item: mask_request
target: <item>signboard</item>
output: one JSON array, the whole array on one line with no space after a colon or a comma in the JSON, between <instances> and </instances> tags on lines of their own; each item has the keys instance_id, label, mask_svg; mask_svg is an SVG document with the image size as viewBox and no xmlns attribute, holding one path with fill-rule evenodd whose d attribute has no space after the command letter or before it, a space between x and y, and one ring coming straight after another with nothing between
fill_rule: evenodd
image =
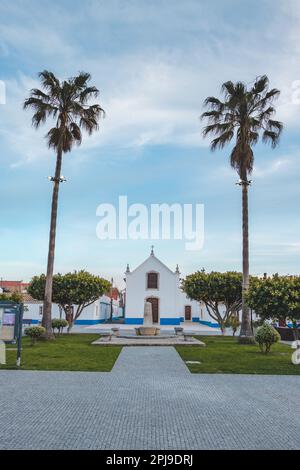
<instances>
[{"instance_id":1,"label":"signboard","mask_svg":"<svg viewBox=\"0 0 300 470\"><path fill-rule=\"evenodd\" d=\"M16 304L5 304L0 302L0 340L7 342L13 342L17 340L21 317L20 314L20 305Z\"/></svg>"},{"instance_id":2,"label":"signboard","mask_svg":"<svg viewBox=\"0 0 300 470\"><path fill-rule=\"evenodd\" d=\"M15 335L16 317L17 311L14 311L8 308L2 307L0 307L0 339L4 341L11 342L15 340L16 339Z\"/></svg>"},{"instance_id":3,"label":"signboard","mask_svg":"<svg viewBox=\"0 0 300 470\"><path fill-rule=\"evenodd\" d=\"M25 305L7 301L0 301L0 341L17 343L17 355L16 362L18 368L21 364L21 352L22 334L23 318L24 306Z\"/></svg>"}]
</instances>

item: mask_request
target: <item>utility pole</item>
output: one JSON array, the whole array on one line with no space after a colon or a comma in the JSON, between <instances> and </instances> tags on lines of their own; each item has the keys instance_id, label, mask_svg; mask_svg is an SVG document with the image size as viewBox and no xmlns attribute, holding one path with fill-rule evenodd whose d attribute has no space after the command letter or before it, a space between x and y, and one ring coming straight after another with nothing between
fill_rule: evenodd
<instances>
[{"instance_id":1,"label":"utility pole","mask_svg":"<svg viewBox=\"0 0 300 470\"><path fill-rule=\"evenodd\" d=\"M113 286L114 280L112 277L111 281L111 285L110 298L111 298L110 303L110 320L112 323L113 319Z\"/></svg>"}]
</instances>

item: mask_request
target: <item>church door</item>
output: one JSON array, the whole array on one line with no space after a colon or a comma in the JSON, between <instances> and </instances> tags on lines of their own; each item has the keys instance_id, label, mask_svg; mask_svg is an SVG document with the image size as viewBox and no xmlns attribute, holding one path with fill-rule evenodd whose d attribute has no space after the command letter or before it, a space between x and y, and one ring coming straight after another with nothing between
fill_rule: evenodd
<instances>
[{"instance_id":1,"label":"church door","mask_svg":"<svg viewBox=\"0 0 300 470\"><path fill-rule=\"evenodd\" d=\"M159 300L160 299L151 297L152 298L145 299L152 304L152 309L153 323L159 323Z\"/></svg>"},{"instance_id":2,"label":"church door","mask_svg":"<svg viewBox=\"0 0 300 470\"><path fill-rule=\"evenodd\" d=\"M191 321L192 319L192 315L191 306L185 306L185 321Z\"/></svg>"}]
</instances>

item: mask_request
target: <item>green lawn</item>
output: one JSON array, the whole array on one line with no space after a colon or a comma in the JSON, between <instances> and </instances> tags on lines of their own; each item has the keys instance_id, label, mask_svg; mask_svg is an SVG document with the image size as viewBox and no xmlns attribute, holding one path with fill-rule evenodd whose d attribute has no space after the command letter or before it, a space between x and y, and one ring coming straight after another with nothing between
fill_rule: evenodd
<instances>
[{"instance_id":1,"label":"green lawn","mask_svg":"<svg viewBox=\"0 0 300 470\"><path fill-rule=\"evenodd\" d=\"M55 341L46 342L44 341L37 342L35 346L31 346L29 338L23 338L22 363L21 369L25 370L60 371L89 371L94 372L98 371L109 372L112 368L121 351L122 348L118 346L110 346L104 347L90 344L99 338L99 334L71 334L57 337ZM15 349L17 345L8 345L7 350L7 366L0 366L0 369L15 369L16 357L16 351L10 349Z\"/></svg>"},{"instance_id":2,"label":"green lawn","mask_svg":"<svg viewBox=\"0 0 300 470\"><path fill-rule=\"evenodd\" d=\"M209 336L204 337L196 337L206 344L206 348L200 348L196 346L177 346L176 349L184 361L200 361L202 364L197 364L187 365L192 373L224 373L247 374L293 375L300 375L300 366L293 365L291 362L291 356L293 351L289 346L282 344L277 344L273 346L271 352L267 355L260 353L258 345L248 346L238 344L236 339L231 337Z\"/></svg>"}]
</instances>

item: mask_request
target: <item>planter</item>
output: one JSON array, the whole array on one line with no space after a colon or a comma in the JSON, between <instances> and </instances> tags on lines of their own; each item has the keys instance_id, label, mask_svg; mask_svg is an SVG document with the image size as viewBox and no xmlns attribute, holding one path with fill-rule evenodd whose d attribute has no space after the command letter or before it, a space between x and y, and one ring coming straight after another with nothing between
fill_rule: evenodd
<instances>
[{"instance_id":1,"label":"planter","mask_svg":"<svg viewBox=\"0 0 300 470\"><path fill-rule=\"evenodd\" d=\"M174 328L176 336L183 335L183 333L184 329L181 327L176 327Z\"/></svg>"},{"instance_id":2,"label":"planter","mask_svg":"<svg viewBox=\"0 0 300 470\"><path fill-rule=\"evenodd\" d=\"M279 332L281 339L281 340L288 341L293 341L295 340L294 333L293 329L288 327L275 327L275 329Z\"/></svg>"}]
</instances>

